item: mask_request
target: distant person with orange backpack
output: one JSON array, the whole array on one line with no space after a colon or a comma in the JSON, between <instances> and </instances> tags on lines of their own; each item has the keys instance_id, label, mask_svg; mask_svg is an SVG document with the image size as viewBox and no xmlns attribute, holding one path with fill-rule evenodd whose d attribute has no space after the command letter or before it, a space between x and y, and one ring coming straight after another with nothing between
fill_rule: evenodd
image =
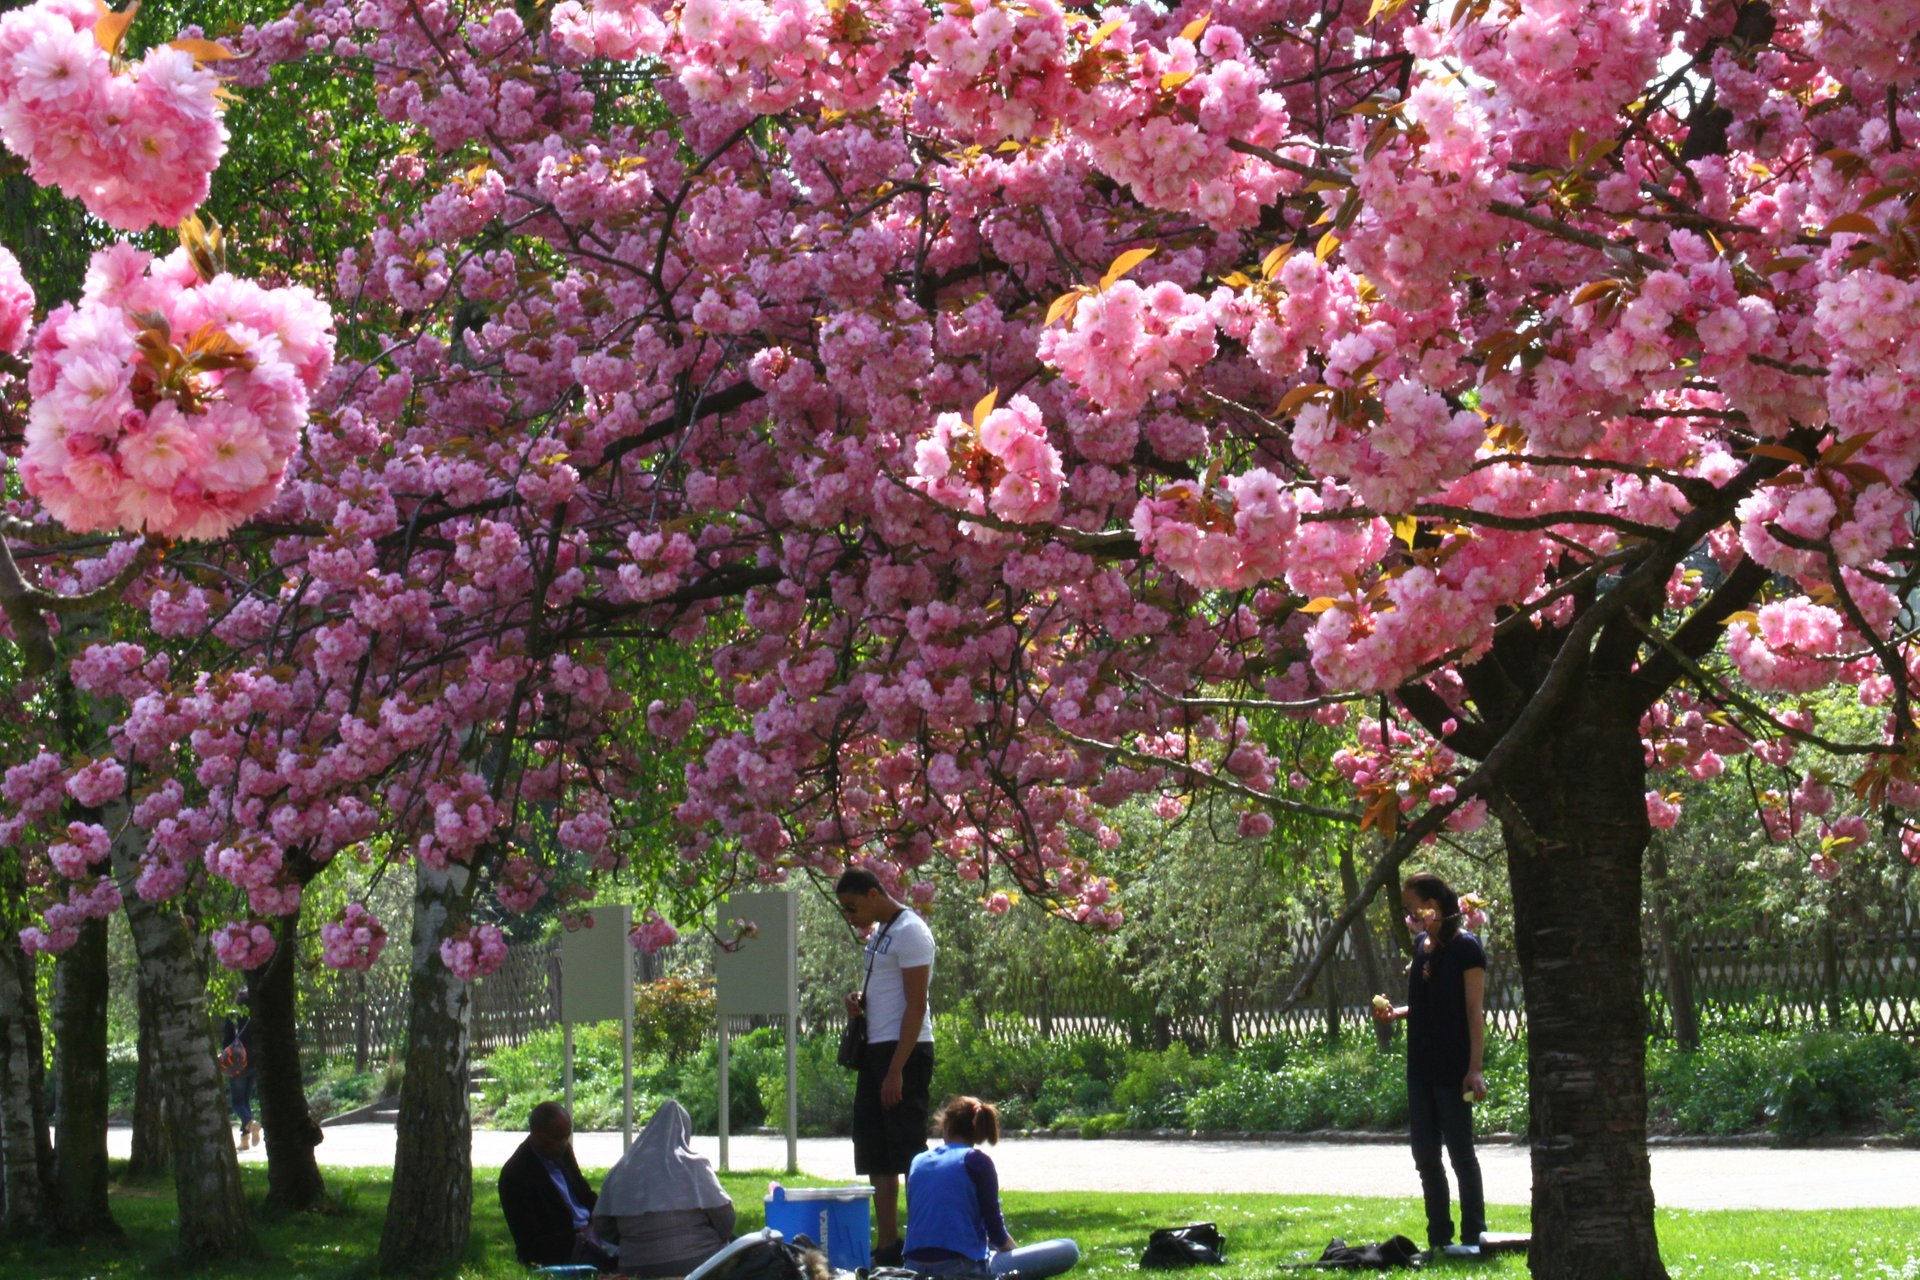
<instances>
[{"instance_id":1,"label":"distant person with orange backpack","mask_svg":"<svg viewBox=\"0 0 1920 1280\"><path fill-rule=\"evenodd\" d=\"M242 1006L229 1013L224 1020L221 1050L217 1059L221 1071L228 1081L230 1104L240 1129L236 1147L245 1150L261 1142L261 1126L254 1117L253 1107L257 1089L257 1072L252 1053L251 1018L248 993L242 992Z\"/></svg>"}]
</instances>

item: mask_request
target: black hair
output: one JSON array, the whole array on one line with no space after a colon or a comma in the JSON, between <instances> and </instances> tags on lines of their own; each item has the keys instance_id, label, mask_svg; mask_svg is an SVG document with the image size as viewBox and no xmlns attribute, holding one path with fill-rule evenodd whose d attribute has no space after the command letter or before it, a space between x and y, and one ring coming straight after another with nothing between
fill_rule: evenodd
<instances>
[{"instance_id":1,"label":"black hair","mask_svg":"<svg viewBox=\"0 0 1920 1280\"><path fill-rule=\"evenodd\" d=\"M835 895L850 894L862 895L869 892L883 889L880 880L872 871L859 867L851 867L844 871L835 883L834 889Z\"/></svg>"},{"instance_id":2,"label":"black hair","mask_svg":"<svg viewBox=\"0 0 1920 1280\"><path fill-rule=\"evenodd\" d=\"M1426 871L1410 875L1403 883L1402 892L1412 892L1419 900L1438 904L1442 927L1438 943L1426 949L1422 959L1422 977L1430 976L1430 968L1435 953L1449 944L1460 933L1464 918L1460 908L1458 893L1439 876Z\"/></svg>"},{"instance_id":3,"label":"black hair","mask_svg":"<svg viewBox=\"0 0 1920 1280\"><path fill-rule=\"evenodd\" d=\"M561 1102L551 1100L542 1102L533 1107L529 1115L528 1127L529 1132L536 1133L549 1131L553 1125L568 1115Z\"/></svg>"}]
</instances>

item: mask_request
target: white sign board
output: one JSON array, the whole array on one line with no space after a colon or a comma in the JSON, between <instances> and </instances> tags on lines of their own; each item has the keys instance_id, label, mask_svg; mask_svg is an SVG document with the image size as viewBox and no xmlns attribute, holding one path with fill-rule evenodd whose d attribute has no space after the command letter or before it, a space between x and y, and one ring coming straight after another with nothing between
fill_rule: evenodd
<instances>
[{"instance_id":1,"label":"white sign board","mask_svg":"<svg viewBox=\"0 0 1920 1280\"><path fill-rule=\"evenodd\" d=\"M623 1030L623 1153L632 1141L632 1034L634 1003L633 949L628 936L631 925L631 907L624 905L596 907L589 912L593 926L564 931L560 937L561 993L561 1019L564 1030L564 1098L569 1113L573 1106L573 1028L577 1024L619 1020Z\"/></svg>"},{"instance_id":2,"label":"white sign board","mask_svg":"<svg viewBox=\"0 0 1920 1280\"><path fill-rule=\"evenodd\" d=\"M797 993L797 895L786 892L734 893L717 907L716 932L721 939L732 940L745 923L755 927L740 938L734 950L715 949L714 966L717 1009L722 1016L786 1016Z\"/></svg>"},{"instance_id":3,"label":"white sign board","mask_svg":"<svg viewBox=\"0 0 1920 1280\"><path fill-rule=\"evenodd\" d=\"M561 1016L564 1023L575 1024L620 1020L633 1005L633 948L628 938L632 908L623 905L592 908L593 927L566 931L560 934L561 991Z\"/></svg>"},{"instance_id":4,"label":"white sign board","mask_svg":"<svg viewBox=\"0 0 1920 1280\"><path fill-rule=\"evenodd\" d=\"M717 907L715 934L732 945L732 949L715 948L714 961L716 1005L720 1023L718 1052L720 1169L727 1170L730 1121L729 1041L727 1019L734 1016L777 1016L784 1019L787 1062L787 1118L788 1172L797 1172L797 1134L798 1088L796 1035L798 1014L797 965L797 893L787 892L733 893Z\"/></svg>"}]
</instances>

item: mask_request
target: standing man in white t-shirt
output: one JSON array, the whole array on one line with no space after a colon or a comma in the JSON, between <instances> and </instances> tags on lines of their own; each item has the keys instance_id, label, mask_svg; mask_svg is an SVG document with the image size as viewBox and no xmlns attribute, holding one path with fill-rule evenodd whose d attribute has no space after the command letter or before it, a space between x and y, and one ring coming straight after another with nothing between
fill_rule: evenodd
<instances>
[{"instance_id":1,"label":"standing man in white t-shirt","mask_svg":"<svg viewBox=\"0 0 1920 1280\"><path fill-rule=\"evenodd\" d=\"M834 888L843 915L853 927L866 933L863 967L868 1040L856 1078L853 1124L856 1172L867 1175L875 1189L876 1245L872 1259L876 1265L902 1265L899 1192L914 1157L927 1148L934 1038L927 1000L936 943L928 926L916 912L890 896L872 872L855 867L841 874ZM847 998L849 1016L862 1012L861 994L855 991Z\"/></svg>"}]
</instances>

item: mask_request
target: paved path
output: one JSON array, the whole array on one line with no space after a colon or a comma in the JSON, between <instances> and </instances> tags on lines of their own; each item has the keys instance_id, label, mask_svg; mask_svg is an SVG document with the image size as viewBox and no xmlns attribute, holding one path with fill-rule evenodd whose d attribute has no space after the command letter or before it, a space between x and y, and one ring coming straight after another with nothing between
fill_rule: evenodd
<instances>
[{"instance_id":1,"label":"paved path","mask_svg":"<svg viewBox=\"0 0 1920 1280\"><path fill-rule=\"evenodd\" d=\"M1010 1190L1190 1192L1207 1195L1250 1193L1353 1196L1413 1196L1418 1188L1408 1151L1397 1143L1244 1142L1040 1139L1008 1139L993 1150L1003 1186ZM1662 1207L1696 1209L1920 1208L1920 1150L1867 1148L1776 1149L1655 1146L1651 1156L1656 1200ZM395 1131L385 1123L329 1126L319 1154L324 1166L391 1166ZM1501 1143L1479 1148L1488 1201L1498 1204L1526 1204L1530 1198L1530 1173L1525 1148ZM801 1139L798 1163L805 1172L827 1179L854 1181L850 1141L843 1139ZM777 1170L786 1166L785 1140L746 1135L730 1140L730 1165L734 1170ZM474 1164L492 1168L504 1164L523 1134L479 1129L474 1134ZM574 1142L582 1166L603 1169L620 1156L621 1134L579 1133ZM130 1130L110 1130L110 1153L127 1155ZM718 1139L696 1136L695 1148L717 1163ZM263 1151L242 1152L243 1162L264 1161Z\"/></svg>"}]
</instances>

